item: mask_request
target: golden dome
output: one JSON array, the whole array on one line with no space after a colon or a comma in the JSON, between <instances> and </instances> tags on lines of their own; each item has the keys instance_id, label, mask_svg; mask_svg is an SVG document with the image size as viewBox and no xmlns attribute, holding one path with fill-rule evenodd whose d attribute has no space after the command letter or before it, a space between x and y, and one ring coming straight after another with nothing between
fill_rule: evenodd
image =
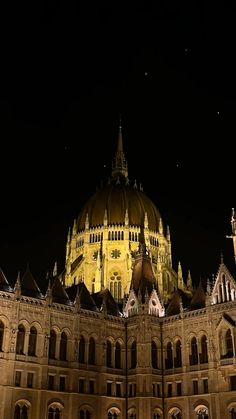
<instances>
[{"instance_id":1,"label":"golden dome","mask_svg":"<svg viewBox=\"0 0 236 419\"><path fill-rule=\"evenodd\" d=\"M127 182L125 178L121 178L117 184L117 179L112 179L111 183L107 185L93 195L84 206L77 220L77 231L84 230L86 218L88 213L89 228L104 225L104 219L105 211L107 211L107 224L124 224L125 220L126 208L128 211L129 225L138 226L144 225L144 221L145 213L147 213L148 221L148 228L154 231L158 231L160 216L159 212L154 203L144 194L142 190L138 190L136 186L127 185Z\"/></svg>"}]
</instances>

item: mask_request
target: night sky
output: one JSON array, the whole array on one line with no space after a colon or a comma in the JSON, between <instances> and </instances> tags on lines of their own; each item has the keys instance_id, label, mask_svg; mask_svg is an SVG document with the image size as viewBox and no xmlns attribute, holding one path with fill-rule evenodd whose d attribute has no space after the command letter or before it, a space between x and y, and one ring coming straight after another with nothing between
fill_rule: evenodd
<instances>
[{"instance_id":1,"label":"night sky","mask_svg":"<svg viewBox=\"0 0 236 419\"><path fill-rule=\"evenodd\" d=\"M0 118L1 147L0 152L0 265L10 282L14 284L18 270L23 272L28 261L33 274L42 284L46 273L58 261L59 269L63 269L67 231L85 201L95 190L101 179L108 178L116 147L119 115L122 114L124 148L129 166L129 177L142 182L145 192L155 202L171 232L174 269L180 258L185 276L189 267L196 283L202 278L211 277L218 269L221 251L228 268L235 274L231 240L224 238L231 233L231 208L236 206L235 190L236 64L236 9L235 2L172 1L67 1L50 0L7 5L2 10Z\"/></svg>"}]
</instances>

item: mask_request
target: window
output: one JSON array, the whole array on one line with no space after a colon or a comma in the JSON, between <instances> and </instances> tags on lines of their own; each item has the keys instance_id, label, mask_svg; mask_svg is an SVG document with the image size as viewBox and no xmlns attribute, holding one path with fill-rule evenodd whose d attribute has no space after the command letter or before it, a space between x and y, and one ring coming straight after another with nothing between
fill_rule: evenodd
<instances>
[{"instance_id":1,"label":"window","mask_svg":"<svg viewBox=\"0 0 236 419\"><path fill-rule=\"evenodd\" d=\"M158 360L157 356L158 358L157 346L156 342L152 340L152 367L155 369L159 368L158 367Z\"/></svg>"},{"instance_id":2,"label":"window","mask_svg":"<svg viewBox=\"0 0 236 419\"><path fill-rule=\"evenodd\" d=\"M170 369L173 368L173 355L172 346L171 342L168 342L166 350L167 357L166 360L166 369Z\"/></svg>"},{"instance_id":3,"label":"window","mask_svg":"<svg viewBox=\"0 0 236 419\"><path fill-rule=\"evenodd\" d=\"M24 352L24 347L25 333L25 329L23 325L19 325L18 330L17 336L16 351L17 354L23 354Z\"/></svg>"},{"instance_id":4,"label":"window","mask_svg":"<svg viewBox=\"0 0 236 419\"><path fill-rule=\"evenodd\" d=\"M111 382L107 382L107 396L111 396L112 394L112 383Z\"/></svg>"},{"instance_id":5,"label":"window","mask_svg":"<svg viewBox=\"0 0 236 419\"><path fill-rule=\"evenodd\" d=\"M88 363L91 365L95 365L95 341L92 336L89 341L89 346Z\"/></svg>"},{"instance_id":6,"label":"window","mask_svg":"<svg viewBox=\"0 0 236 419\"><path fill-rule=\"evenodd\" d=\"M95 384L94 380L89 380L89 394L94 394L95 392Z\"/></svg>"},{"instance_id":7,"label":"window","mask_svg":"<svg viewBox=\"0 0 236 419\"><path fill-rule=\"evenodd\" d=\"M136 368L137 360L137 354L136 345L136 341L134 341L131 346L131 369Z\"/></svg>"},{"instance_id":8,"label":"window","mask_svg":"<svg viewBox=\"0 0 236 419\"><path fill-rule=\"evenodd\" d=\"M118 413L114 412L108 412L108 414L107 418L110 419L118 419L119 415L118 417Z\"/></svg>"},{"instance_id":9,"label":"window","mask_svg":"<svg viewBox=\"0 0 236 419\"><path fill-rule=\"evenodd\" d=\"M116 397L122 397L121 392L121 383L116 383Z\"/></svg>"},{"instance_id":10,"label":"window","mask_svg":"<svg viewBox=\"0 0 236 419\"><path fill-rule=\"evenodd\" d=\"M192 381L193 385L192 383L193 387L193 393L194 395L198 394L198 380L194 380Z\"/></svg>"},{"instance_id":11,"label":"window","mask_svg":"<svg viewBox=\"0 0 236 419\"><path fill-rule=\"evenodd\" d=\"M61 417L61 411L59 407L49 407L48 412L48 419L60 419Z\"/></svg>"},{"instance_id":12,"label":"window","mask_svg":"<svg viewBox=\"0 0 236 419\"><path fill-rule=\"evenodd\" d=\"M79 393L84 393L85 391L85 380L84 378L80 378L79 381Z\"/></svg>"},{"instance_id":13,"label":"window","mask_svg":"<svg viewBox=\"0 0 236 419\"><path fill-rule=\"evenodd\" d=\"M60 360L65 361L66 361L67 357L67 336L65 332L62 332L60 342Z\"/></svg>"},{"instance_id":14,"label":"window","mask_svg":"<svg viewBox=\"0 0 236 419\"><path fill-rule=\"evenodd\" d=\"M54 388L54 375L49 374L48 379L48 390L53 390Z\"/></svg>"},{"instance_id":15,"label":"window","mask_svg":"<svg viewBox=\"0 0 236 419\"><path fill-rule=\"evenodd\" d=\"M21 385L21 371L16 371L15 374L15 385L16 387L20 387Z\"/></svg>"},{"instance_id":16,"label":"window","mask_svg":"<svg viewBox=\"0 0 236 419\"><path fill-rule=\"evenodd\" d=\"M28 354L28 355L33 356L37 355L36 354L36 349L37 335L37 331L35 327L31 327L29 337Z\"/></svg>"},{"instance_id":17,"label":"window","mask_svg":"<svg viewBox=\"0 0 236 419\"><path fill-rule=\"evenodd\" d=\"M230 416L231 414L230 418L232 419L236 419L236 408L232 408L230 412Z\"/></svg>"},{"instance_id":18,"label":"window","mask_svg":"<svg viewBox=\"0 0 236 419\"><path fill-rule=\"evenodd\" d=\"M85 340L83 336L81 334L80 338L79 347L79 363L83 363L84 365L85 361Z\"/></svg>"},{"instance_id":19,"label":"window","mask_svg":"<svg viewBox=\"0 0 236 419\"><path fill-rule=\"evenodd\" d=\"M55 359L56 345L56 334L54 330L51 330L50 334L49 343L49 358L51 359Z\"/></svg>"},{"instance_id":20,"label":"window","mask_svg":"<svg viewBox=\"0 0 236 419\"><path fill-rule=\"evenodd\" d=\"M112 367L112 346L110 341L108 340L106 344L106 363L107 367Z\"/></svg>"},{"instance_id":21,"label":"window","mask_svg":"<svg viewBox=\"0 0 236 419\"><path fill-rule=\"evenodd\" d=\"M208 393L208 379L203 379L203 393Z\"/></svg>"},{"instance_id":22,"label":"window","mask_svg":"<svg viewBox=\"0 0 236 419\"><path fill-rule=\"evenodd\" d=\"M33 382L34 374L30 372L29 372L27 376L27 387L29 388L33 388Z\"/></svg>"},{"instance_id":23,"label":"window","mask_svg":"<svg viewBox=\"0 0 236 419\"><path fill-rule=\"evenodd\" d=\"M59 386L59 390L61 391L65 391L65 376L60 376Z\"/></svg>"},{"instance_id":24,"label":"window","mask_svg":"<svg viewBox=\"0 0 236 419\"><path fill-rule=\"evenodd\" d=\"M236 390L236 376L230 376L230 390L232 391Z\"/></svg>"},{"instance_id":25,"label":"window","mask_svg":"<svg viewBox=\"0 0 236 419\"><path fill-rule=\"evenodd\" d=\"M181 347L181 343L179 339L176 343L176 354L175 363L175 367L181 367L182 365L182 360Z\"/></svg>"},{"instance_id":26,"label":"window","mask_svg":"<svg viewBox=\"0 0 236 419\"><path fill-rule=\"evenodd\" d=\"M232 357L233 355L233 345L231 333L230 329L228 329L225 336L226 355L228 357Z\"/></svg>"},{"instance_id":27,"label":"window","mask_svg":"<svg viewBox=\"0 0 236 419\"><path fill-rule=\"evenodd\" d=\"M22 404L16 404L14 414L14 419L28 419L28 408L25 404L21 405Z\"/></svg>"},{"instance_id":28,"label":"window","mask_svg":"<svg viewBox=\"0 0 236 419\"><path fill-rule=\"evenodd\" d=\"M80 409L80 414L79 419L91 419L91 412L90 414L89 410L85 409L81 410Z\"/></svg>"},{"instance_id":29,"label":"window","mask_svg":"<svg viewBox=\"0 0 236 419\"><path fill-rule=\"evenodd\" d=\"M158 414L160 413L154 413L153 415L153 419L159 419L162 417Z\"/></svg>"},{"instance_id":30,"label":"window","mask_svg":"<svg viewBox=\"0 0 236 419\"><path fill-rule=\"evenodd\" d=\"M203 406L199 406L195 409L197 416L198 419L208 419L209 415L208 417L208 409L207 407L202 405Z\"/></svg>"},{"instance_id":31,"label":"window","mask_svg":"<svg viewBox=\"0 0 236 419\"><path fill-rule=\"evenodd\" d=\"M153 396L156 397L161 397L160 386L160 384L158 383L153 383Z\"/></svg>"},{"instance_id":32,"label":"window","mask_svg":"<svg viewBox=\"0 0 236 419\"><path fill-rule=\"evenodd\" d=\"M0 352L4 351L3 350L3 345L4 329L4 323L3 325L2 321L0 321Z\"/></svg>"},{"instance_id":33,"label":"window","mask_svg":"<svg viewBox=\"0 0 236 419\"><path fill-rule=\"evenodd\" d=\"M207 343L207 339L205 335L203 337L202 335L201 342L201 350L200 359L200 363L208 363L208 354Z\"/></svg>"},{"instance_id":34,"label":"window","mask_svg":"<svg viewBox=\"0 0 236 419\"><path fill-rule=\"evenodd\" d=\"M182 396L182 383L181 382L177 382L177 389L176 387L177 392L177 396Z\"/></svg>"},{"instance_id":35,"label":"window","mask_svg":"<svg viewBox=\"0 0 236 419\"><path fill-rule=\"evenodd\" d=\"M167 397L172 397L172 384L168 383L167 388Z\"/></svg>"},{"instance_id":36,"label":"window","mask_svg":"<svg viewBox=\"0 0 236 419\"><path fill-rule=\"evenodd\" d=\"M119 342L116 342L115 349L115 368L116 368L120 369L121 367L121 347Z\"/></svg>"},{"instance_id":37,"label":"window","mask_svg":"<svg viewBox=\"0 0 236 419\"><path fill-rule=\"evenodd\" d=\"M193 337L191 341L191 350L190 361L190 365L194 365L198 364L198 355L197 342L196 337Z\"/></svg>"}]
</instances>

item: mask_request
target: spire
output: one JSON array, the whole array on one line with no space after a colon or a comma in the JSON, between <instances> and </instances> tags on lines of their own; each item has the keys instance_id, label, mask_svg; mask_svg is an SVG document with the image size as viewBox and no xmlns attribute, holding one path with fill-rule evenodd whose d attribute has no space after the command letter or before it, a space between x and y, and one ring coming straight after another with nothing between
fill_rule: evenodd
<instances>
[{"instance_id":1,"label":"spire","mask_svg":"<svg viewBox=\"0 0 236 419\"><path fill-rule=\"evenodd\" d=\"M169 225L167 225L166 236L167 241L170 241L170 230Z\"/></svg>"},{"instance_id":2,"label":"spire","mask_svg":"<svg viewBox=\"0 0 236 419\"><path fill-rule=\"evenodd\" d=\"M129 225L129 221L128 208L126 208L125 215L125 225L128 226Z\"/></svg>"},{"instance_id":3,"label":"spire","mask_svg":"<svg viewBox=\"0 0 236 419\"><path fill-rule=\"evenodd\" d=\"M183 277L181 264L179 260L178 267L178 275L177 273L178 279L178 287L179 289L183 289L183 285L184 285L183 281Z\"/></svg>"},{"instance_id":4,"label":"spire","mask_svg":"<svg viewBox=\"0 0 236 419\"><path fill-rule=\"evenodd\" d=\"M85 228L87 231L89 228L89 217L87 212L86 214Z\"/></svg>"},{"instance_id":5,"label":"spire","mask_svg":"<svg viewBox=\"0 0 236 419\"><path fill-rule=\"evenodd\" d=\"M16 282L14 288L15 295L16 299L20 299L19 298L21 294L21 286L20 277L20 273L19 271L17 277Z\"/></svg>"},{"instance_id":6,"label":"spire","mask_svg":"<svg viewBox=\"0 0 236 419\"><path fill-rule=\"evenodd\" d=\"M121 119L120 117L119 127L118 138L117 149L116 153L115 158L112 164L112 177L120 176L121 175L125 177L126 179L128 176L128 167L123 150L123 145L122 130Z\"/></svg>"},{"instance_id":7,"label":"spire","mask_svg":"<svg viewBox=\"0 0 236 419\"><path fill-rule=\"evenodd\" d=\"M188 290L192 290L192 280L190 270L188 270L187 283L187 288Z\"/></svg>"},{"instance_id":8,"label":"spire","mask_svg":"<svg viewBox=\"0 0 236 419\"><path fill-rule=\"evenodd\" d=\"M144 228L147 229L148 229L148 217L147 212L145 212L144 223Z\"/></svg>"},{"instance_id":9,"label":"spire","mask_svg":"<svg viewBox=\"0 0 236 419\"><path fill-rule=\"evenodd\" d=\"M236 215L234 207L233 209L232 207L231 223L232 231L232 235L228 236L225 237L230 238L233 240L234 255L235 262L236 264Z\"/></svg>"},{"instance_id":10,"label":"spire","mask_svg":"<svg viewBox=\"0 0 236 419\"><path fill-rule=\"evenodd\" d=\"M53 272L53 277L57 276L57 262L56 260L54 265Z\"/></svg>"},{"instance_id":11,"label":"spire","mask_svg":"<svg viewBox=\"0 0 236 419\"><path fill-rule=\"evenodd\" d=\"M162 234L163 234L163 227L162 218L160 218L159 223L159 233Z\"/></svg>"}]
</instances>

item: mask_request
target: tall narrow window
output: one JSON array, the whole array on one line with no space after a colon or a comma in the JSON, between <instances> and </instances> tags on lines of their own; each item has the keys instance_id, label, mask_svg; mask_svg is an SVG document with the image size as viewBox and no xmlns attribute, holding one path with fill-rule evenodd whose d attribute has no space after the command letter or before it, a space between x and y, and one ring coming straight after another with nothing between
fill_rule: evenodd
<instances>
[{"instance_id":1,"label":"tall narrow window","mask_svg":"<svg viewBox=\"0 0 236 419\"><path fill-rule=\"evenodd\" d=\"M108 340L107 339L106 346L106 366L108 367L112 367L112 346L110 341Z\"/></svg>"},{"instance_id":2,"label":"tall narrow window","mask_svg":"<svg viewBox=\"0 0 236 419\"><path fill-rule=\"evenodd\" d=\"M136 341L134 341L131 346L131 369L136 368L137 362L137 350Z\"/></svg>"},{"instance_id":3,"label":"tall narrow window","mask_svg":"<svg viewBox=\"0 0 236 419\"><path fill-rule=\"evenodd\" d=\"M37 335L37 331L35 327L31 327L29 337L28 355L33 356L37 355L36 354L36 349Z\"/></svg>"},{"instance_id":4,"label":"tall narrow window","mask_svg":"<svg viewBox=\"0 0 236 419\"><path fill-rule=\"evenodd\" d=\"M95 365L95 341L93 337L91 337L89 341L89 348L88 361L90 365Z\"/></svg>"},{"instance_id":5,"label":"tall narrow window","mask_svg":"<svg viewBox=\"0 0 236 419\"><path fill-rule=\"evenodd\" d=\"M50 334L49 345L49 358L51 359L55 359L56 345L56 334L54 330L51 330Z\"/></svg>"},{"instance_id":6,"label":"tall narrow window","mask_svg":"<svg viewBox=\"0 0 236 419\"><path fill-rule=\"evenodd\" d=\"M174 368L173 367L173 355L172 346L171 342L169 342L167 343L166 352L167 356L166 361L166 369Z\"/></svg>"},{"instance_id":7,"label":"tall narrow window","mask_svg":"<svg viewBox=\"0 0 236 419\"><path fill-rule=\"evenodd\" d=\"M191 341L191 350L190 361L190 365L194 365L198 364L198 355L197 342L196 337L193 337Z\"/></svg>"},{"instance_id":8,"label":"tall narrow window","mask_svg":"<svg viewBox=\"0 0 236 419\"><path fill-rule=\"evenodd\" d=\"M48 412L48 418L46 419L60 419L61 417L61 412L59 408L57 407L49 407Z\"/></svg>"},{"instance_id":9,"label":"tall narrow window","mask_svg":"<svg viewBox=\"0 0 236 419\"><path fill-rule=\"evenodd\" d=\"M159 368L158 367L158 357L157 346L156 342L152 340L152 367L155 369Z\"/></svg>"},{"instance_id":10,"label":"tall narrow window","mask_svg":"<svg viewBox=\"0 0 236 419\"><path fill-rule=\"evenodd\" d=\"M4 325L0 320L0 352L3 351L3 345L4 329Z\"/></svg>"},{"instance_id":11,"label":"tall narrow window","mask_svg":"<svg viewBox=\"0 0 236 419\"><path fill-rule=\"evenodd\" d=\"M85 340L83 336L81 334L80 338L79 347L79 363L85 363Z\"/></svg>"},{"instance_id":12,"label":"tall narrow window","mask_svg":"<svg viewBox=\"0 0 236 419\"><path fill-rule=\"evenodd\" d=\"M202 336L201 341L201 350L200 363L207 363L208 361L208 353L207 342L207 338L204 334L204 336Z\"/></svg>"},{"instance_id":13,"label":"tall narrow window","mask_svg":"<svg viewBox=\"0 0 236 419\"><path fill-rule=\"evenodd\" d=\"M116 342L115 349L115 368L121 368L121 347L119 342Z\"/></svg>"},{"instance_id":14,"label":"tall narrow window","mask_svg":"<svg viewBox=\"0 0 236 419\"><path fill-rule=\"evenodd\" d=\"M24 349L25 333L25 329L23 325L19 325L18 330L17 336L16 351L17 354L23 354Z\"/></svg>"},{"instance_id":15,"label":"tall narrow window","mask_svg":"<svg viewBox=\"0 0 236 419\"><path fill-rule=\"evenodd\" d=\"M231 331L232 330L228 329L225 336L226 355L228 357L232 357L233 355L233 344L232 340Z\"/></svg>"},{"instance_id":16,"label":"tall narrow window","mask_svg":"<svg viewBox=\"0 0 236 419\"><path fill-rule=\"evenodd\" d=\"M65 361L66 361L67 357L67 336L65 332L62 332L60 342L60 360Z\"/></svg>"},{"instance_id":17,"label":"tall narrow window","mask_svg":"<svg viewBox=\"0 0 236 419\"><path fill-rule=\"evenodd\" d=\"M175 367L181 367L182 365L182 361L181 346L181 342L179 339L176 343L176 354L175 363Z\"/></svg>"},{"instance_id":18,"label":"tall narrow window","mask_svg":"<svg viewBox=\"0 0 236 419\"><path fill-rule=\"evenodd\" d=\"M21 405L17 404L15 407L14 415L14 419L28 419L28 407L25 405Z\"/></svg>"}]
</instances>

